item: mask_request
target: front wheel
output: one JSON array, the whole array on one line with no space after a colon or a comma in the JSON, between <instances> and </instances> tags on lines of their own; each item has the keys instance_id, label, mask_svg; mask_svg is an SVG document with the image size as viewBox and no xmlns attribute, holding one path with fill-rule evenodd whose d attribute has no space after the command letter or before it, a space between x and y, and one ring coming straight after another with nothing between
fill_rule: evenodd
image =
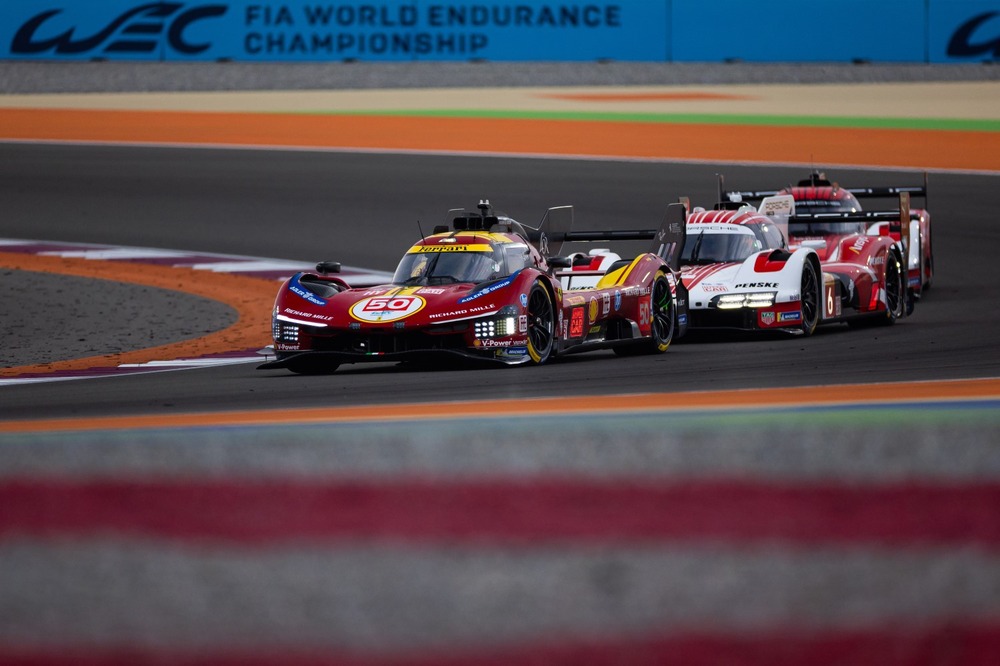
<instances>
[{"instance_id":1,"label":"front wheel","mask_svg":"<svg viewBox=\"0 0 1000 666\"><path fill-rule=\"evenodd\" d=\"M651 353L664 353L671 344L675 329L676 320L673 297L669 282L661 271L655 278L651 290L651 336L646 349Z\"/></svg>"},{"instance_id":2,"label":"front wheel","mask_svg":"<svg viewBox=\"0 0 1000 666\"><path fill-rule=\"evenodd\" d=\"M552 355L555 343L554 336L554 325L555 319L553 301L547 289L539 282L535 282L529 293L527 307L528 328L527 345L529 356L535 364L541 365L548 361Z\"/></svg>"},{"instance_id":3,"label":"front wheel","mask_svg":"<svg viewBox=\"0 0 1000 666\"><path fill-rule=\"evenodd\" d=\"M815 266L812 262L807 260L803 266L800 291L801 307L801 332L806 336L813 335L818 325L820 317L820 303L821 299L818 276Z\"/></svg>"},{"instance_id":4,"label":"front wheel","mask_svg":"<svg viewBox=\"0 0 1000 666\"><path fill-rule=\"evenodd\" d=\"M884 283L886 310L880 322L886 325L892 324L903 315L904 310L907 306L907 296L906 273L901 257L892 250L887 257Z\"/></svg>"},{"instance_id":5,"label":"front wheel","mask_svg":"<svg viewBox=\"0 0 1000 666\"><path fill-rule=\"evenodd\" d=\"M615 353L620 356L628 356L644 353L661 353L666 352L670 345L675 332L676 320L674 301L669 282L662 271L655 276L651 289L650 304L650 337L638 343L613 348Z\"/></svg>"}]
</instances>

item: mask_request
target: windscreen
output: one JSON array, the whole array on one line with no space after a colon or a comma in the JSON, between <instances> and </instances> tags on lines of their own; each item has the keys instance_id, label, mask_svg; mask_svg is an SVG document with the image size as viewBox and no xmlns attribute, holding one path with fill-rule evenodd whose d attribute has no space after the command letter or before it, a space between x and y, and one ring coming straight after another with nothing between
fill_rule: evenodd
<instances>
[{"instance_id":1,"label":"windscreen","mask_svg":"<svg viewBox=\"0 0 1000 666\"><path fill-rule=\"evenodd\" d=\"M504 272L503 256L488 245L483 245L484 251L457 251L439 246L426 246L414 248L404 256L397 267L393 280L393 284L416 285L436 285L456 283L477 283L502 276Z\"/></svg>"},{"instance_id":2,"label":"windscreen","mask_svg":"<svg viewBox=\"0 0 1000 666\"><path fill-rule=\"evenodd\" d=\"M807 222L793 221L789 223L789 236L796 237L842 236L866 233L867 226L866 222L822 220L812 220Z\"/></svg>"},{"instance_id":3,"label":"windscreen","mask_svg":"<svg viewBox=\"0 0 1000 666\"><path fill-rule=\"evenodd\" d=\"M681 257L681 265L690 265L735 262L741 262L762 248L762 245L750 231L741 229L737 233L727 232L716 232L689 227L687 237Z\"/></svg>"}]
</instances>

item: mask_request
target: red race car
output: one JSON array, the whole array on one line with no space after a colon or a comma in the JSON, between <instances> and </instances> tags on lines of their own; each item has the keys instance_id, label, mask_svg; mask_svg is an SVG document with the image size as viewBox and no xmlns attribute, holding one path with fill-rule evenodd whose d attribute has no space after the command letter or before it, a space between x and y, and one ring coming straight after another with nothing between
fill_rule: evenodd
<instances>
[{"instance_id":1,"label":"red race car","mask_svg":"<svg viewBox=\"0 0 1000 666\"><path fill-rule=\"evenodd\" d=\"M800 216L834 214L862 215L864 211L859 199L895 199L901 194L908 194L911 199L916 197L924 200L924 208L909 208L910 226L907 234L895 225L890 229L887 221L874 215L858 219L870 223L863 232L871 235L892 236L896 241L907 235L908 274L907 282L910 298L919 299L924 290L931 287L934 275L934 260L931 231L931 217L926 205L928 186L926 173L922 185L883 187L845 188L829 180L822 172L814 171L808 177L780 190L770 191L727 192L720 186L720 199L725 200L740 199L753 200L780 194L790 194L794 197L796 214ZM789 240L794 244L798 233L809 227L794 225L789 229L792 236ZM891 213L881 217L890 217Z\"/></svg>"},{"instance_id":2,"label":"red race car","mask_svg":"<svg viewBox=\"0 0 1000 666\"><path fill-rule=\"evenodd\" d=\"M261 364L260 369L284 368L300 374L328 373L347 363L463 358L507 364L543 364L559 354L609 348L623 354L664 352L682 330L676 293L678 257L684 240L683 208L676 204L653 243L653 251L610 264L593 286L564 289L559 273L572 269L572 258L555 256L565 241L632 239L624 232L572 232L573 207L550 208L537 229L495 212L486 200L475 209L450 211L450 224L435 228L433 234L419 239L401 258L390 284L354 289L338 276L339 263L318 263L316 272L297 273L280 287L273 310L274 360Z\"/></svg>"}]
</instances>

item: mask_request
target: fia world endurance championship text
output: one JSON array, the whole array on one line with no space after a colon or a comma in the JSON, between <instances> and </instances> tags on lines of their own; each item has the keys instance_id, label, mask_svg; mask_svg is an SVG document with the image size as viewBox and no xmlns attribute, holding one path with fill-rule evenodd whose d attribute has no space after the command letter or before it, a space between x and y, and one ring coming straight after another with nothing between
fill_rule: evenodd
<instances>
[{"instance_id":1,"label":"fia world endurance championship text","mask_svg":"<svg viewBox=\"0 0 1000 666\"><path fill-rule=\"evenodd\" d=\"M423 4L377 4L249 5L245 8L244 21L245 28L244 49L248 55L293 56L330 56L340 58L389 55L396 56L454 56L475 57L484 53L490 45L491 34L495 40L504 30L601 29L622 27L621 6L614 4L540 4L528 5L504 4L487 5Z\"/></svg>"}]
</instances>

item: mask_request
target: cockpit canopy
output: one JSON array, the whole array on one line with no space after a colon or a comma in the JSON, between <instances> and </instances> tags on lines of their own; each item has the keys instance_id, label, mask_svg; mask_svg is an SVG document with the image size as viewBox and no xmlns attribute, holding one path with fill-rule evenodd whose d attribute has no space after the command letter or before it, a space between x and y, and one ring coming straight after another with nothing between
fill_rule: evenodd
<instances>
[{"instance_id":1,"label":"cockpit canopy","mask_svg":"<svg viewBox=\"0 0 1000 666\"><path fill-rule=\"evenodd\" d=\"M681 255L681 264L688 265L741 262L764 248L763 244L751 230L745 227L735 226L725 230L709 228L699 229L694 225L688 229L687 239Z\"/></svg>"},{"instance_id":2,"label":"cockpit canopy","mask_svg":"<svg viewBox=\"0 0 1000 666\"><path fill-rule=\"evenodd\" d=\"M478 283L505 277L529 265L530 257L528 246L522 243L502 243L481 237L464 238L451 235L433 236L410 248L398 265L393 278L393 284L416 286L440 285L456 283Z\"/></svg>"},{"instance_id":3,"label":"cockpit canopy","mask_svg":"<svg viewBox=\"0 0 1000 666\"><path fill-rule=\"evenodd\" d=\"M781 190L778 194L791 194L795 201L795 214L840 213L857 213L862 211L862 207L854 194L836 185L829 185L825 186L798 186Z\"/></svg>"}]
</instances>

